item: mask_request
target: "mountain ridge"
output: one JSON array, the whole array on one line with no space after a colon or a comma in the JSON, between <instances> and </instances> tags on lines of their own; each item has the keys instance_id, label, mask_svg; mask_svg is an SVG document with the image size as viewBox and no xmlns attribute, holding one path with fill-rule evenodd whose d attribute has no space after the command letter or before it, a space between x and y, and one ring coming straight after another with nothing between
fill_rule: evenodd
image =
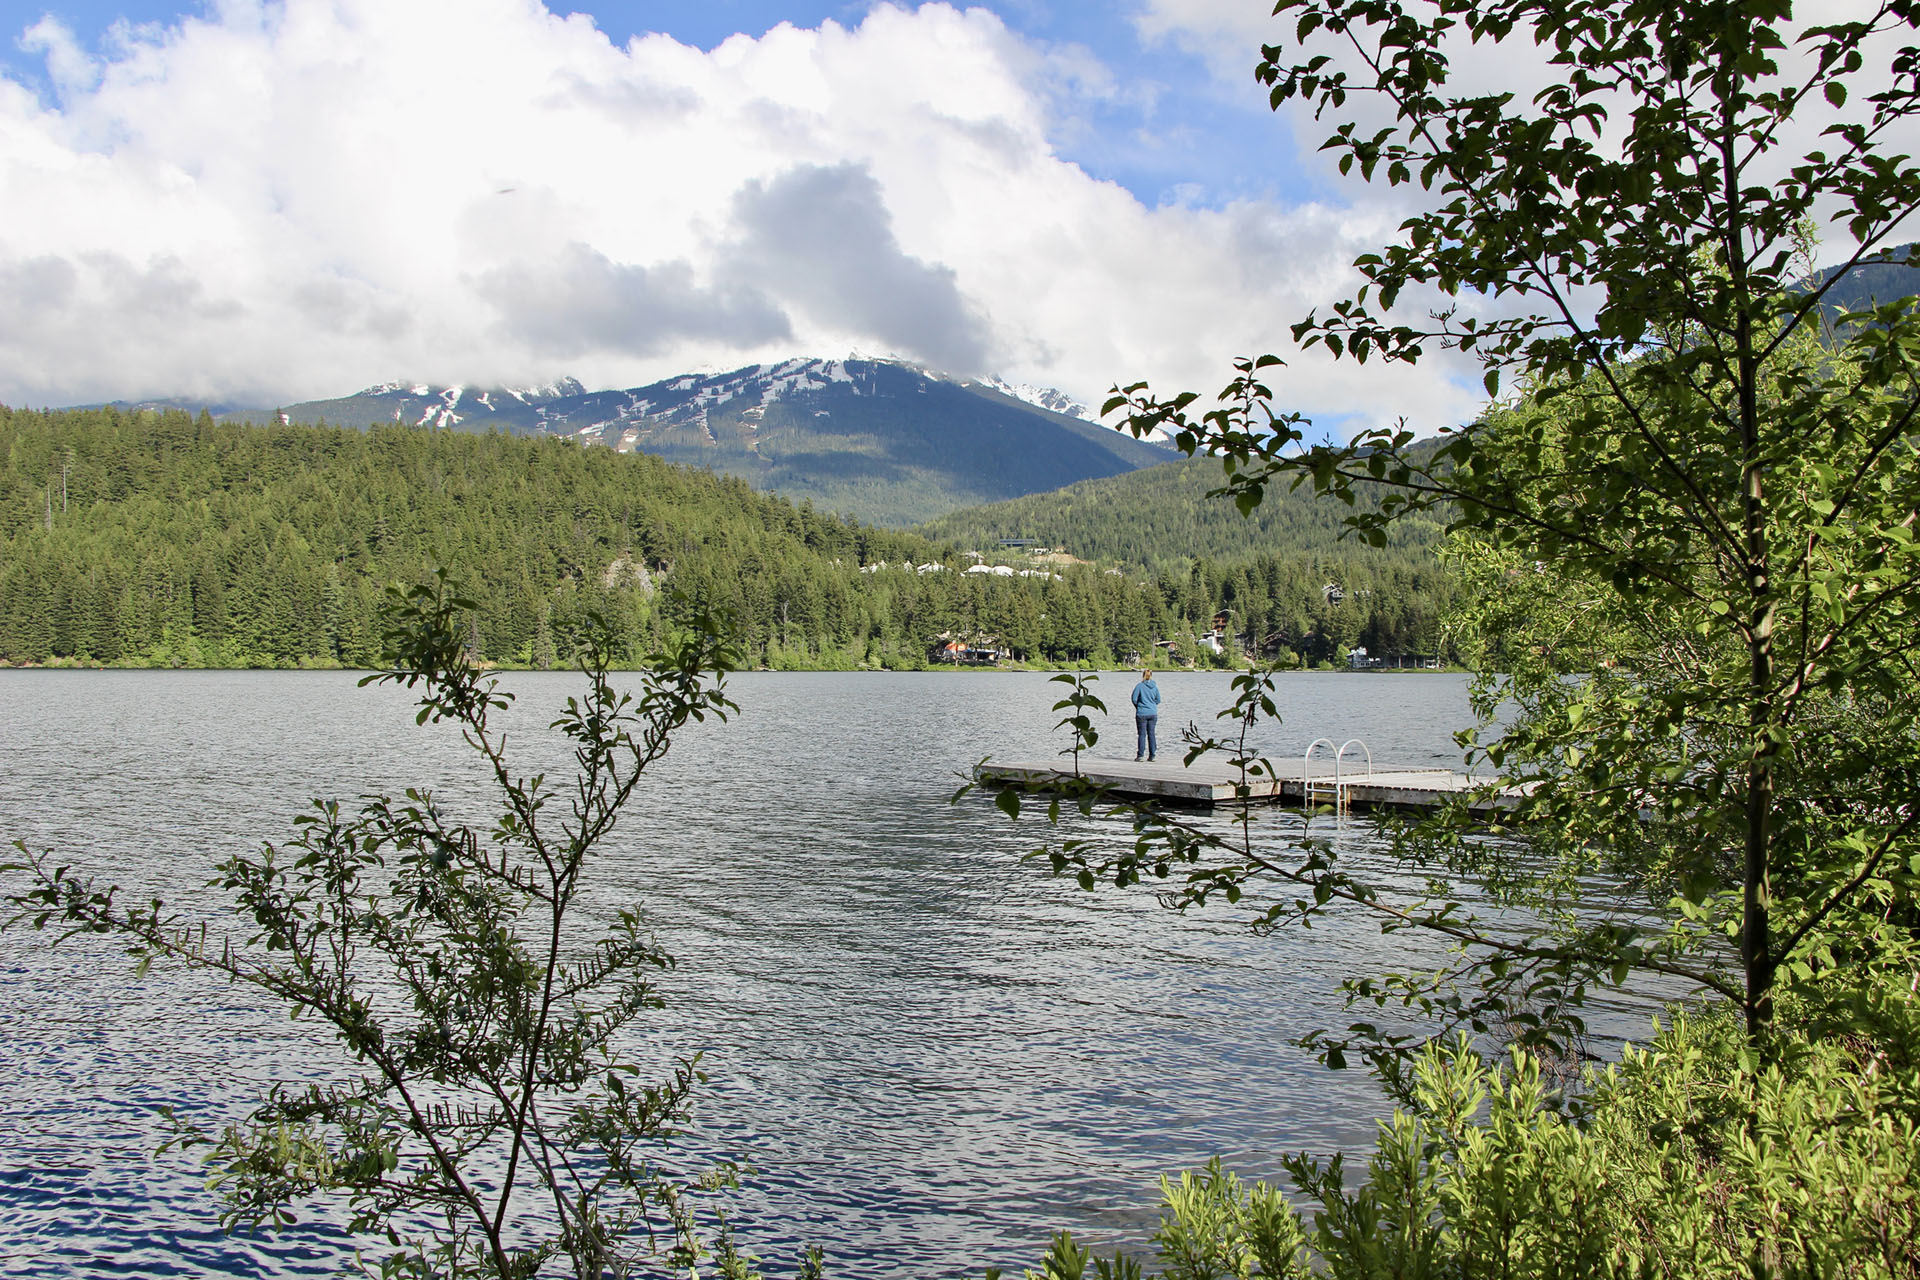
<instances>
[{"instance_id":1,"label":"mountain ridge","mask_svg":"<svg viewBox=\"0 0 1920 1280\"><path fill-rule=\"evenodd\" d=\"M353 395L222 415L226 421L320 421L363 428L393 422L463 431L560 436L625 452L641 452L739 477L756 487L878 524L900 527L964 507L1040 492L1171 460L1176 455L1162 445L1099 425L1088 408L1055 389L952 377L897 360L798 358L715 373L684 373L640 387L590 391L571 377L535 387L485 387L394 381L376 384Z\"/></svg>"}]
</instances>

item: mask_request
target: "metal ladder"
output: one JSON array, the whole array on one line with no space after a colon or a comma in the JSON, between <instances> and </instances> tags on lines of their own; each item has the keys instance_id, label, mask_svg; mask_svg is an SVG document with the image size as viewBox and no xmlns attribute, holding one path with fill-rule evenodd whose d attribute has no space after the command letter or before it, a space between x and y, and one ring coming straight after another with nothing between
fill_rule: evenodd
<instances>
[{"instance_id":1,"label":"metal ladder","mask_svg":"<svg viewBox=\"0 0 1920 1280\"><path fill-rule=\"evenodd\" d=\"M1302 793L1303 807L1310 808L1318 801L1330 801L1337 816L1349 812L1351 805L1350 789L1354 782L1343 775L1342 766L1345 753L1356 746L1364 753L1366 765L1365 780L1370 781L1374 772L1370 749L1361 739L1350 739L1336 749L1331 738L1319 738L1313 741L1303 754L1302 775ZM1313 776L1310 771L1310 761L1316 749L1323 744L1335 752L1333 772L1330 778Z\"/></svg>"}]
</instances>

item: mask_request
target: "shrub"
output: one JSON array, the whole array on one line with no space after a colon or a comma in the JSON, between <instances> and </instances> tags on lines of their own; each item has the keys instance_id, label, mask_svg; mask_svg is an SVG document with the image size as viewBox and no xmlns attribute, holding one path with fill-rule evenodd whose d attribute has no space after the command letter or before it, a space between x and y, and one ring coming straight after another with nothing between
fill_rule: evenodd
<instances>
[{"instance_id":1,"label":"shrub","mask_svg":"<svg viewBox=\"0 0 1920 1280\"><path fill-rule=\"evenodd\" d=\"M1320 1275L1336 1280L1647 1278L1897 1280L1920 1276L1920 1115L1911 1068L1861 1039L1801 1036L1761 1067L1733 1017L1693 1015L1661 1028L1647 1049L1628 1048L1621 1063L1589 1077L1586 1096L1569 1102L1549 1088L1538 1057L1519 1047L1491 1066L1464 1040L1428 1047L1413 1063L1406 1106L1383 1124L1363 1177L1350 1188L1342 1157L1287 1159L1304 1212L1263 1182L1249 1188L1215 1162L1162 1184L1163 1216L1152 1240L1167 1280L1278 1280ZM1063 1232L1030 1280L1142 1275L1136 1259L1093 1260ZM1882 1010L1912 1023L1911 991Z\"/></svg>"}]
</instances>

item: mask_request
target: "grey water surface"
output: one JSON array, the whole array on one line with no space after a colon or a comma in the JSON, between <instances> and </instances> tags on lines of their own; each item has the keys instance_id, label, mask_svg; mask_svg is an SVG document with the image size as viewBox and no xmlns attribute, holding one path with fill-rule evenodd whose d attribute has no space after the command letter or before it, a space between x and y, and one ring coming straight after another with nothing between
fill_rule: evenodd
<instances>
[{"instance_id":1,"label":"grey water surface","mask_svg":"<svg viewBox=\"0 0 1920 1280\"><path fill-rule=\"evenodd\" d=\"M1063 1226L1102 1246L1142 1243L1151 1225L1156 1176L1220 1156L1248 1177L1277 1175L1282 1154L1364 1145L1385 1108L1368 1076L1324 1071L1292 1042L1312 1027L1345 1025L1335 988L1341 975L1398 965L1411 943L1357 917L1257 938L1231 908L1171 914L1146 890L1083 892L1024 857L1047 833L1034 822L1011 823L981 794L947 802L975 761L1052 753L1059 687L1038 674L988 673L742 674L729 685L743 711L731 723L690 728L643 789L600 869L599 909L639 906L678 961L642 1047L666 1055L702 1052L709 1077L688 1151L746 1161L754 1168L728 1210L742 1244L780 1275L809 1241L826 1249L830 1276L861 1280L978 1275L987 1265L1030 1266ZM324 1079L342 1064L319 1031L220 983L160 968L135 979L124 956L94 939L56 946L17 928L0 934L0 1260L11 1276L335 1275L350 1244L324 1210L275 1235L225 1236L191 1153L155 1154L162 1103L209 1122L232 1116L274 1080ZM348 673L0 671L0 841L19 839L127 887L212 914L219 900L204 884L219 858L284 836L306 799L430 785L477 820L483 781L449 728L417 727L403 691L357 687ZM1315 737L1363 738L1379 764L1457 765L1451 732L1469 722L1462 676L1328 673L1281 678L1282 724L1262 730L1265 750L1295 754ZM513 674L515 745L538 768L556 749L543 727L578 676ZM1162 749L1187 719L1205 720L1230 697L1225 674L1168 674L1163 684ZM1131 716L1110 715L1095 754L1132 755ZM1095 688L1122 711L1131 678L1109 674ZM1349 820L1338 837L1364 857L1369 828Z\"/></svg>"}]
</instances>

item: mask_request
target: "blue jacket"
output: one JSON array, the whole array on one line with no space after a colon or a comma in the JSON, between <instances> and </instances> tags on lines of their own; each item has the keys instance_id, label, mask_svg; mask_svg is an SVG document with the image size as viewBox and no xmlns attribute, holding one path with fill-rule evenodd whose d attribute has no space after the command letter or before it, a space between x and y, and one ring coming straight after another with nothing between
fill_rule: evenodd
<instances>
[{"instance_id":1,"label":"blue jacket","mask_svg":"<svg viewBox=\"0 0 1920 1280\"><path fill-rule=\"evenodd\" d=\"M1137 718L1157 718L1160 700L1160 690L1150 677L1136 684L1132 691L1131 698Z\"/></svg>"}]
</instances>

